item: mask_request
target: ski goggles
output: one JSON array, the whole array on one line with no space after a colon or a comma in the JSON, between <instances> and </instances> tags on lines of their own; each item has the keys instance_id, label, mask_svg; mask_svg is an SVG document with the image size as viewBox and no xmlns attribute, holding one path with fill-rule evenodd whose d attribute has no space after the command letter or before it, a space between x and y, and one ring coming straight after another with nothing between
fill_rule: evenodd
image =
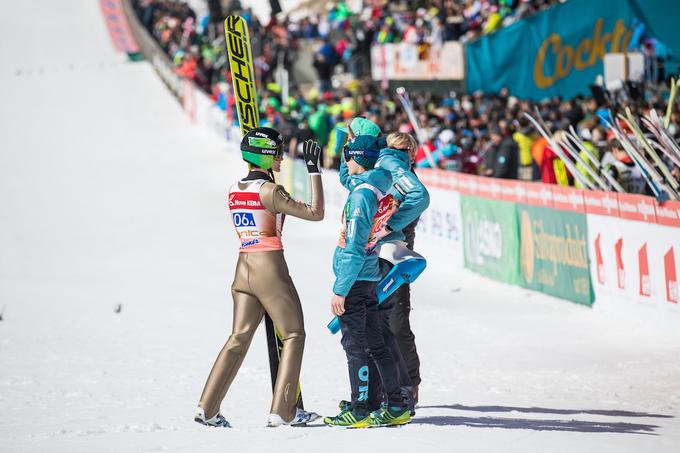
<instances>
[{"instance_id":1,"label":"ski goggles","mask_svg":"<svg viewBox=\"0 0 680 453\"><path fill-rule=\"evenodd\" d=\"M369 150L355 150L349 149L348 145L343 146L343 151L344 161L348 162L355 157L366 157L372 159L378 159L379 155L379 151Z\"/></svg>"},{"instance_id":2,"label":"ski goggles","mask_svg":"<svg viewBox=\"0 0 680 453\"><path fill-rule=\"evenodd\" d=\"M253 151L262 155L274 157L276 159L280 159L283 155L283 143L277 146L273 140L267 138L257 137L248 137L248 145L253 148L251 152Z\"/></svg>"}]
</instances>

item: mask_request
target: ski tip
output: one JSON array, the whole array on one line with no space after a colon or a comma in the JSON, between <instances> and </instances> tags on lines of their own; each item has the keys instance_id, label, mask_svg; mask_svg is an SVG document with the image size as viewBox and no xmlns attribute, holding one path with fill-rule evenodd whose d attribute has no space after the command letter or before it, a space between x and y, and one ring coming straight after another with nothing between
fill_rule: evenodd
<instances>
[{"instance_id":1,"label":"ski tip","mask_svg":"<svg viewBox=\"0 0 680 453\"><path fill-rule=\"evenodd\" d=\"M327 327L331 334L335 335L340 329L339 321L337 317L335 317L328 323Z\"/></svg>"}]
</instances>

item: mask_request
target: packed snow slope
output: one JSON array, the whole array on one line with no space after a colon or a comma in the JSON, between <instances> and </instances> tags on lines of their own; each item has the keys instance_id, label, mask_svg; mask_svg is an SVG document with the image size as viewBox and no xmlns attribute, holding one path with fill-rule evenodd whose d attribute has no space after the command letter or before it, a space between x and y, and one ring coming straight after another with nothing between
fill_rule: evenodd
<instances>
[{"instance_id":1,"label":"packed snow slope","mask_svg":"<svg viewBox=\"0 0 680 453\"><path fill-rule=\"evenodd\" d=\"M230 332L231 302L229 288L237 256L237 241L225 209L228 188L246 169L233 148L193 127L147 63L131 63L112 50L96 1L37 1L7 4L8 22L0 31L2 101L0 111L0 310L4 310L0 324L0 452L257 451L361 451L644 452L672 452L680 446L680 329L612 315L496 283L451 266L437 251L419 243L431 266L414 286L412 320L422 361L421 404L413 424L402 428L347 431L316 425L305 428L265 429L271 394L265 343L261 328L222 408L234 429L208 429L193 422L193 411L212 362ZM286 257L304 306L308 333L302 380L306 407L324 414L336 414L338 400L349 396L347 370L339 339L326 332L332 278L330 266L337 230L337 214L329 211L327 220L313 224L289 218L285 231Z\"/></svg>"}]
</instances>

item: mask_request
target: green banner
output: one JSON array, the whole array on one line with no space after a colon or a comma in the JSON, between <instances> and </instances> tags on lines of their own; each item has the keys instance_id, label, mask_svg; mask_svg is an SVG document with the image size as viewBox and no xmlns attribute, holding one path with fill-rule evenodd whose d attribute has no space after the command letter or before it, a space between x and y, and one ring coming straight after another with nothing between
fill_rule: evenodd
<instances>
[{"instance_id":1,"label":"green banner","mask_svg":"<svg viewBox=\"0 0 680 453\"><path fill-rule=\"evenodd\" d=\"M309 183L309 178L304 161L300 159L296 159L293 163L293 192L290 194L297 200L302 201L307 203L311 203L311 195Z\"/></svg>"},{"instance_id":2,"label":"green banner","mask_svg":"<svg viewBox=\"0 0 680 453\"><path fill-rule=\"evenodd\" d=\"M493 200L471 196L460 195L463 224L464 256L465 267L490 278L512 284L519 284L519 244L518 229L515 203Z\"/></svg>"},{"instance_id":3,"label":"green banner","mask_svg":"<svg viewBox=\"0 0 680 453\"><path fill-rule=\"evenodd\" d=\"M584 214L519 204L516 209L520 227L521 260L521 283L523 287L536 290L579 303L591 305L594 299L590 277L587 244L587 222Z\"/></svg>"},{"instance_id":4,"label":"green banner","mask_svg":"<svg viewBox=\"0 0 680 453\"><path fill-rule=\"evenodd\" d=\"M294 159L286 156L282 162L281 167L281 171L277 174L275 174L276 180L279 184L283 185L286 190L294 197L293 181L294 165Z\"/></svg>"}]
</instances>

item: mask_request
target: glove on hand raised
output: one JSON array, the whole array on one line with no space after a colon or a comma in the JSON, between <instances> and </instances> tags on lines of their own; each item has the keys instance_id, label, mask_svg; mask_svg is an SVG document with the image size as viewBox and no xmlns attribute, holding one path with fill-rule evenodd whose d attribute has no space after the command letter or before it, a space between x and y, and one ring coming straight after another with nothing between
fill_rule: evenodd
<instances>
[{"instance_id":1,"label":"glove on hand raised","mask_svg":"<svg viewBox=\"0 0 680 453\"><path fill-rule=\"evenodd\" d=\"M317 142L311 139L303 142L303 157L309 174L320 174L320 164L321 148Z\"/></svg>"}]
</instances>

